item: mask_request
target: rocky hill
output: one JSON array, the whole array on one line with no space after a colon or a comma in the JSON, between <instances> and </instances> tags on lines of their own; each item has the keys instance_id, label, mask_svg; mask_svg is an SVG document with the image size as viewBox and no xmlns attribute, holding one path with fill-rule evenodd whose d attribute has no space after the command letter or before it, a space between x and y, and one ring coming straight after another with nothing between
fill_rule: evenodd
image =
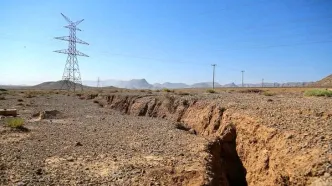
<instances>
[{"instance_id":1,"label":"rocky hill","mask_svg":"<svg viewBox=\"0 0 332 186\"><path fill-rule=\"evenodd\" d=\"M332 87L332 74L314 83L313 86L318 87Z\"/></svg>"}]
</instances>

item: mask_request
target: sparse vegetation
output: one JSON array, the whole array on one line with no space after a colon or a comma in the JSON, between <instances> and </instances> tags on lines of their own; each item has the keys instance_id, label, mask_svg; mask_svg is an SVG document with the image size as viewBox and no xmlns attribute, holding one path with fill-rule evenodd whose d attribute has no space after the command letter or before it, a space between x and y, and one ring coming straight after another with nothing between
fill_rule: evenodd
<instances>
[{"instance_id":1,"label":"sparse vegetation","mask_svg":"<svg viewBox=\"0 0 332 186\"><path fill-rule=\"evenodd\" d=\"M23 102L25 100L21 99L16 100L19 102Z\"/></svg>"},{"instance_id":2,"label":"sparse vegetation","mask_svg":"<svg viewBox=\"0 0 332 186\"><path fill-rule=\"evenodd\" d=\"M90 100L95 98L98 97L98 94L90 94L87 96L87 100Z\"/></svg>"},{"instance_id":3,"label":"sparse vegetation","mask_svg":"<svg viewBox=\"0 0 332 186\"><path fill-rule=\"evenodd\" d=\"M23 128L24 124L24 120L21 118L8 118L7 120L6 118L6 123L8 127L15 128Z\"/></svg>"},{"instance_id":4,"label":"sparse vegetation","mask_svg":"<svg viewBox=\"0 0 332 186\"><path fill-rule=\"evenodd\" d=\"M165 92L173 92L173 91L167 88L163 88L162 91Z\"/></svg>"},{"instance_id":5,"label":"sparse vegetation","mask_svg":"<svg viewBox=\"0 0 332 186\"><path fill-rule=\"evenodd\" d=\"M327 90L319 89L311 89L313 90L308 90L304 92L304 96L311 96L322 97L326 96L324 97L332 97L332 91L325 89Z\"/></svg>"},{"instance_id":6,"label":"sparse vegetation","mask_svg":"<svg viewBox=\"0 0 332 186\"><path fill-rule=\"evenodd\" d=\"M191 94L187 92L183 92L181 91L177 94L179 95L186 96L184 95L189 95Z\"/></svg>"},{"instance_id":7,"label":"sparse vegetation","mask_svg":"<svg viewBox=\"0 0 332 186\"><path fill-rule=\"evenodd\" d=\"M0 100L6 100L4 96L0 96Z\"/></svg>"},{"instance_id":8,"label":"sparse vegetation","mask_svg":"<svg viewBox=\"0 0 332 186\"><path fill-rule=\"evenodd\" d=\"M32 98L37 96L30 94L28 94L23 97L28 98Z\"/></svg>"},{"instance_id":9,"label":"sparse vegetation","mask_svg":"<svg viewBox=\"0 0 332 186\"><path fill-rule=\"evenodd\" d=\"M209 89L205 92L210 93L215 93L217 92L213 89Z\"/></svg>"},{"instance_id":10,"label":"sparse vegetation","mask_svg":"<svg viewBox=\"0 0 332 186\"><path fill-rule=\"evenodd\" d=\"M245 89L243 90L239 90L240 93L260 93L265 92L263 90L259 89Z\"/></svg>"},{"instance_id":11,"label":"sparse vegetation","mask_svg":"<svg viewBox=\"0 0 332 186\"><path fill-rule=\"evenodd\" d=\"M265 91L263 93L264 96L274 96L275 94L276 93Z\"/></svg>"}]
</instances>

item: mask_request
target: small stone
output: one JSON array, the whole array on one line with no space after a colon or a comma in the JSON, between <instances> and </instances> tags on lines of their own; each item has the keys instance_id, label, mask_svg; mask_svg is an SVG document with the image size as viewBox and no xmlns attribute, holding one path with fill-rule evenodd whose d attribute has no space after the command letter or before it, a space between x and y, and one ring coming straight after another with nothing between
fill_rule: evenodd
<instances>
[{"instance_id":1,"label":"small stone","mask_svg":"<svg viewBox=\"0 0 332 186\"><path fill-rule=\"evenodd\" d=\"M18 181L17 186L25 186L27 185L23 182L19 182Z\"/></svg>"},{"instance_id":2,"label":"small stone","mask_svg":"<svg viewBox=\"0 0 332 186\"><path fill-rule=\"evenodd\" d=\"M191 134L197 135L195 134L197 134L195 130L194 129L190 129L189 132Z\"/></svg>"},{"instance_id":3,"label":"small stone","mask_svg":"<svg viewBox=\"0 0 332 186\"><path fill-rule=\"evenodd\" d=\"M292 139L293 137L293 135L291 134L287 134L286 137L286 139Z\"/></svg>"},{"instance_id":4,"label":"small stone","mask_svg":"<svg viewBox=\"0 0 332 186\"><path fill-rule=\"evenodd\" d=\"M325 172L324 175L324 177L330 177L331 176L330 173Z\"/></svg>"},{"instance_id":5,"label":"small stone","mask_svg":"<svg viewBox=\"0 0 332 186\"><path fill-rule=\"evenodd\" d=\"M84 146L79 142L78 142L74 145L77 146Z\"/></svg>"},{"instance_id":6,"label":"small stone","mask_svg":"<svg viewBox=\"0 0 332 186\"><path fill-rule=\"evenodd\" d=\"M42 175L42 169L40 167L38 170L37 168L36 174L38 175Z\"/></svg>"}]
</instances>

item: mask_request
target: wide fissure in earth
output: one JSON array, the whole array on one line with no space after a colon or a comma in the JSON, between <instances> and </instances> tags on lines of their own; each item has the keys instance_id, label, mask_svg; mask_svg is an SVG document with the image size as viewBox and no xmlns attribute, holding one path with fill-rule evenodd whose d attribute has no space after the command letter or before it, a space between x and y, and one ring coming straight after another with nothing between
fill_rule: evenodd
<instances>
[{"instance_id":1,"label":"wide fissure in earth","mask_svg":"<svg viewBox=\"0 0 332 186\"><path fill-rule=\"evenodd\" d=\"M314 124L318 115L324 119L331 116L313 112L297 104L294 111L289 108L295 103L285 101L278 105L272 102L270 98L259 96L250 96L231 99L236 95L228 94L196 97L191 95L183 96L169 93L153 94L115 94L100 95L95 97L94 101L102 107L109 108L129 115L162 118L172 121L176 124L181 123L183 129L208 139L214 143L209 149L212 156L213 170L211 175L213 185L267 185L308 185L330 179L331 156L320 156L320 154L329 152L317 146L308 146L316 142L307 140L308 133L308 127L314 127L315 131L319 132L315 126L310 124ZM229 127L236 128L234 143L222 138ZM298 132L293 128L299 128L292 123L307 124L303 135L293 137ZM300 98L296 101L303 103L311 101ZM279 106L283 106L287 110L282 110ZM325 141L322 136L318 141ZM241 104L241 100L249 102ZM321 123L327 128L327 124ZM260 100L255 102L250 100Z\"/></svg>"},{"instance_id":2,"label":"wide fissure in earth","mask_svg":"<svg viewBox=\"0 0 332 186\"><path fill-rule=\"evenodd\" d=\"M172 120L178 123L178 129L187 130L191 130L192 134L205 135L214 136L214 138L208 146L208 151L212 156L208 167L211 172L211 185L240 186L247 186L246 174L246 170L236 150L236 130L235 126L229 123L222 126L222 121L223 115L226 109L215 105L208 107L208 115L196 120L204 123L197 124L190 122L186 122L185 119L190 111L190 107L196 103L196 100L177 100L171 96L167 97L164 99L156 98L152 98L148 96L120 96L110 95L96 102L103 106L107 105L111 108L120 111L121 113L139 116L158 117ZM219 135L216 131L220 131Z\"/></svg>"}]
</instances>

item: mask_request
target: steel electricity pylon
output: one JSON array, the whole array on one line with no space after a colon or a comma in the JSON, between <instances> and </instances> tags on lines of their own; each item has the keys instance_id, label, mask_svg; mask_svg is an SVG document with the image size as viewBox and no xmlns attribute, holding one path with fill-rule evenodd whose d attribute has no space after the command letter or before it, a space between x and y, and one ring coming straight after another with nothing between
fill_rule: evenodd
<instances>
[{"instance_id":1,"label":"steel electricity pylon","mask_svg":"<svg viewBox=\"0 0 332 186\"><path fill-rule=\"evenodd\" d=\"M85 45L89 45L88 43L83 41L76 37L76 31L82 31L76 26L81 23L84 19L81 20L76 22L72 22L68 17L61 13L61 14L64 18L69 24L69 25L63 27L70 29L69 30L69 36L57 37L55 37L55 39L64 40L64 41L68 41L69 43L68 49L53 51L59 53L68 54L66 63L62 78L63 82L62 83L61 89L66 88L64 89L71 90L76 90L78 85L79 86L82 91L83 87L79 67L77 56L82 56L89 57L89 56L83 53L78 51L76 48L76 43L85 44Z\"/></svg>"}]
</instances>

